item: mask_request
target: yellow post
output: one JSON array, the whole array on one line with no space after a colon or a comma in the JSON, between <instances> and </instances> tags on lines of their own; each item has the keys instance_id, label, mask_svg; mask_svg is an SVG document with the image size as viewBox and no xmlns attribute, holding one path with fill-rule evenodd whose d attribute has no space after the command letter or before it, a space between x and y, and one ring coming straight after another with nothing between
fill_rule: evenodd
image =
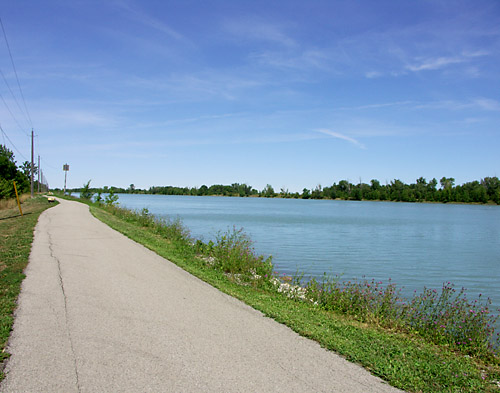
<instances>
[{"instance_id":1,"label":"yellow post","mask_svg":"<svg viewBox=\"0 0 500 393\"><path fill-rule=\"evenodd\" d=\"M15 192L16 196L17 202L21 216L23 216L22 210L21 207L19 198L17 189L15 181L13 181L14 185Z\"/></svg>"}]
</instances>

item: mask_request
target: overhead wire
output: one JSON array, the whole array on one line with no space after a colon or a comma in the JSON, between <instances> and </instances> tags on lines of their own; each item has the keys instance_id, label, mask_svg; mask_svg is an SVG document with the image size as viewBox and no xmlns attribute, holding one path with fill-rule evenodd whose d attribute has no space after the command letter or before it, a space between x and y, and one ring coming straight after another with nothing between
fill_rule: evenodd
<instances>
[{"instance_id":1,"label":"overhead wire","mask_svg":"<svg viewBox=\"0 0 500 393\"><path fill-rule=\"evenodd\" d=\"M27 118L32 128L33 128L33 124L28 110L24 96L18 76L16 68L14 62L13 58L7 38L3 23L0 17L0 23L5 40L9 54L9 55L14 72L21 97L24 104L25 109Z\"/></svg>"},{"instance_id":2,"label":"overhead wire","mask_svg":"<svg viewBox=\"0 0 500 393\"><path fill-rule=\"evenodd\" d=\"M52 169L57 170L58 170L58 168L54 166L49 163L43 158L41 153L40 152L40 148L38 148L38 151L40 156L40 160L44 162L44 165ZM37 135L35 135L35 137L37 141L37 145L40 146L39 140L39 136Z\"/></svg>"},{"instance_id":3,"label":"overhead wire","mask_svg":"<svg viewBox=\"0 0 500 393\"><path fill-rule=\"evenodd\" d=\"M27 136L29 136L30 135L24 133L23 128L11 110L5 99L1 93L0 92L0 97L2 100L8 111L15 122L19 128L21 132ZM1 74L1 69L0 72ZM3 73L2 74L3 76Z\"/></svg>"},{"instance_id":4,"label":"overhead wire","mask_svg":"<svg viewBox=\"0 0 500 393\"><path fill-rule=\"evenodd\" d=\"M0 124L0 130L2 133L7 139L13 147L25 161L29 161L20 151L15 145L12 141L8 136L1 126Z\"/></svg>"},{"instance_id":5,"label":"overhead wire","mask_svg":"<svg viewBox=\"0 0 500 393\"><path fill-rule=\"evenodd\" d=\"M7 48L19 91L24 106L24 110L21 106L10 86L4 73L0 70L1 75L19 110L28 124L30 125L33 131L33 124L26 102L15 65L10 47L3 23L0 17L0 24ZM31 137L23 131L23 127L10 108L2 94L0 96L8 111L23 134L28 137ZM0 130L4 139L4 146L5 144L5 138L9 141L12 146L25 161L29 161L15 145L0 125ZM48 186L48 183L42 171L41 174L40 172L42 182ZM57 169L47 164L44 159L44 164L54 169Z\"/></svg>"}]
</instances>

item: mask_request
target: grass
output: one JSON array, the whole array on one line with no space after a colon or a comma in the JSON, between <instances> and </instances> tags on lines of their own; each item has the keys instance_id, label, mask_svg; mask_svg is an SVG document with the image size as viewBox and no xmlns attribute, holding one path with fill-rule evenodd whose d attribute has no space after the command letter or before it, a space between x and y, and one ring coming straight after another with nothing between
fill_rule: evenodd
<instances>
[{"instance_id":1,"label":"grass","mask_svg":"<svg viewBox=\"0 0 500 393\"><path fill-rule=\"evenodd\" d=\"M140 243L224 292L239 299L304 336L313 339L325 347L364 367L396 387L413 392L494 392L500 390L500 362L496 352L482 341L481 331L489 320L483 303L471 303L447 284L440 295L426 290L404 306L393 308L400 303L395 287L390 284L383 288L376 282L342 283L338 280L326 280L320 283L313 280L301 287L281 282L272 272L272 263L255 254L248 238L241 231L234 230L219 235L215 242L205 243L191 239L187 230L179 221L158 220L145 209L140 212L134 212L114 206L103 207L91 206L91 212L100 220L134 240ZM478 339L477 343L462 345L462 341L450 340L443 334L447 329L441 329L437 335L425 334L436 330L435 323L450 322L449 332L453 333L452 324L464 317L463 310L475 304L473 319L479 316L479 323L466 325L468 330L464 337ZM460 307L455 314L446 314L453 307Z\"/></svg>"},{"instance_id":2,"label":"grass","mask_svg":"<svg viewBox=\"0 0 500 393\"><path fill-rule=\"evenodd\" d=\"M4 350L11 331L13 322L13 313L17 305L16 301L20 291L21 283L25 276L23 272L28 263L29 256L33 239L33 232L39 216L43 211L51 206L45 197L38 197L31 199L24 199L22 206L23 216L20 215L16 201L2 201L0 211L0 364L10 355ZM0 369L0 381L4 376Z\"/></svg>"},{"instance_id":3,"label":"grass","mask_svg":"<svg viewBox=\"0 0 500 393\"><path fill-rule=\"evenodd\" d=\"M17 203L16 199L0 199L0 211L7 210L9 210L15 207L17 208ZM30 195L28 194L24 194L20 196L20 201L22 205L25 202L29 199L30 199Z\"/></svg>"}]
</instances>

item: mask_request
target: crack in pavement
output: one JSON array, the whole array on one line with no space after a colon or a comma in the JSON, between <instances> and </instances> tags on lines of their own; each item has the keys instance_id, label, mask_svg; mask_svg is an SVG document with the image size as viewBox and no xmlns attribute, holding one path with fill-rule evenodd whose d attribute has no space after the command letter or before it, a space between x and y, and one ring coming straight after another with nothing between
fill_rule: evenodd
<instances>
[{"instance_id":1,"label":"crack in pavement","mask_svg":"<svg viewBox=\"0 0 500 393\"><path fill-rule=\"evenodd\" d=\"M70 329L68 319L68 312L67 297L64 285L64 281L62 275L61 262L55 254L53 247L54 244L52 240L52 236L50 231L48 231L48 240L49 245L50 255L57 263L58 273L58 277L61 290L63 296L64 304L64 311L65 319L66 331L69 341L74 363L75 381L76 387L78 392L81 392L79 378L78 367L77 360Z\"/></svg>"}]
</instances>

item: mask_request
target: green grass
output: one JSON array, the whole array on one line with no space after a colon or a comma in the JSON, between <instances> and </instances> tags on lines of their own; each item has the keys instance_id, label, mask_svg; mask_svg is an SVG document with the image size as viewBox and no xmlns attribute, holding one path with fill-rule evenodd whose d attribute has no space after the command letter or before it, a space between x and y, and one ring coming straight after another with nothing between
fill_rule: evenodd
<instances>
[{"instance_id":1,"label":"green grass","mask_svg":"<svg viewBox=\"0 0 500 393\"><path fill-rule=\"evenodd\" d=\"M21 283L25 276L23 272L28 263L29 256L33 239L33 232L39 216L44 210L54 205L48 203L47 199L43 197L35 197L37 198L27 200L22 206L23 216L21 216L17 206L0 210L0 364L10 355L5 352L5 347L11 331L13 322L13 313L17 305L16 301L20 291ZM0 370L0 381L4 378L4 373Z\"/></svg>"},{"instance_id":2,"label":"green grass","mask_svg":"<svg viewBox=\"0 0 500 393\"><path fill-rule=\"evenodd\" d=\"M91 212L100 220L134 240L140 243L224 292L241 300L279 322L285 324L295 331L318 342L322 346L340 354L349 360L359 364L396 387L413 392L490 392L499 391L500 371L499 360L496 355L467 354L448 344L436 344L416 332L382 324L373 319L361 318L311 302L289 297L284 293L280 293L265 275L269 273L270 262L254 254L250 243L236 231L220 235L215 243L206 244L190 239L187 230L177 221L158 221L146 210L136 213L114 207L105 209L91 205ZM228 243L233 243L236 247L228 247ZM230 258L229 262L220 259Z\"/></svg>"}]
</instances>

